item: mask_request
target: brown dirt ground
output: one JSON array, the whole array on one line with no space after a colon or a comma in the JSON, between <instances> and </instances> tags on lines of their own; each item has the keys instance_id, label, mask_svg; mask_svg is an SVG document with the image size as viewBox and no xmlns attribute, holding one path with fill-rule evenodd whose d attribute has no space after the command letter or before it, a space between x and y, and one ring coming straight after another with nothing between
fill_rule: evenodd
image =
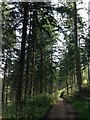
<instances>
[{"instance_id":1,"label":"brown dirt ground","mask_svg":"<svg viewBox=\"0 0 90 120\"><path fill-rule=\"evenodd\" d=\"M64 120L62 119L69 120L76 120L77 116L76 118L76 113L71 105L65 102L65 100L61 99L60 100L57 104L52 107L46 115L43 120L53 119L54 120L58 119L59 120Z\"/></svg>"}]
</instances>

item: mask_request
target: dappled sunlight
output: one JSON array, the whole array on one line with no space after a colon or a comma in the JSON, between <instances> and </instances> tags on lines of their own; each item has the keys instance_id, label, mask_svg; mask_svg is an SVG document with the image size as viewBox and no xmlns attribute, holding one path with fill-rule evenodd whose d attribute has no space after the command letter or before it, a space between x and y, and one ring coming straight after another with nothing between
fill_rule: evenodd
<instances>
[{"instance_id":1,"label":"dappled sunlight","mask_svg":"<svg viewBox=\"0 0 90 120\"><path fill-rule=\"evenodd\" d=\"M88 84L88 80L83 80L83 84L86 85Z\"/></svg>"}]
</instances>

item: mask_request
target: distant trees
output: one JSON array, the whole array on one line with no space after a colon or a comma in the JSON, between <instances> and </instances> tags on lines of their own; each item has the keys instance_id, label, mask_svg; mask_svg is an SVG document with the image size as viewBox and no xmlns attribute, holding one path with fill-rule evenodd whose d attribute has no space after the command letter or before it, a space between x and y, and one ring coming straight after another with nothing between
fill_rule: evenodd
<instances>
[{"instance_id":1,"label":"distant trees","mask_svg":"<svg viewBox=\"0 0 90 120\"><path fill-rule=\"evenodd\" d=\"M64 27L63 31L64 35L64 39L66 40L61 42L67 47L64 47L63 52L63 57L60 62L60 72L59 72L61 77L60 78L60 79L64 79L66 80L67 92L68 93L69 86L72 90L73 87L71 86L75 86L74 87L78 85L79 92L81 93L82 89L83 80L82 79L82 71L86 68L87 64L87 60L86 51L84 45L85 47L86 35L87 34L84 34L85 27L85 23L83 23L82 19L78 13L77 6L76 8L76 3L69 3L67 4L70 9L67 10L71 12L65 12L64 21L62 24ZM58 11L59 13L59 8L57 9ZM65 76L62 75L65 74ZM73 13L74 10L74 15Z\"/></svg>"},{"instance_id":2,"label":"distant trees","mask_svg":"<svg viewBox=\"0 0 90 120\"><path fill-rule=\"evenodd\" d=\"M14 62L13 48L15 44L16 40L16 36L15 31L12 27L12 17L10 13L9 12L9 8L6 3L3 3L2 6L3 6L2 9L2 15L3 19L2 24L2 36L3 34L2 39L2 68L4 72L3 73L4 78L3 79L3 83L2 98L2 102L3 104L5 100L7 104L8 98L10 99L10 97L9 92L11 95L11 89L8 87L12 85L11 84L10 78L12 73L11 74L13 67L12 69L13 60Z\"/></svg>"}]
</instances>

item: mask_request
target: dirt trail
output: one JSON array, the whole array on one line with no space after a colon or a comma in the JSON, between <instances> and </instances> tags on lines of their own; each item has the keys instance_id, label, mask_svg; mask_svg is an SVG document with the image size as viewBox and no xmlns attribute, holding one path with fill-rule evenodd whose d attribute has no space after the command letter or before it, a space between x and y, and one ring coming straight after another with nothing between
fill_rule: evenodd
<instances>
[{"instance_id":1,"label":"dirt trail","mask_svg":"<svg viewBox=\"0 0 90 120\"><path fill-rule=\"evenodd\" d=\"M62 119L69 120L76 120L76 114L75 116L76 113L71 105L67 103L62 99L60 99L60 102L59 102L55 105L52 107L43 120L47 120L53 118L55 119L58 118L58 120L64 120Z\"/></svg>"}]
</instances>

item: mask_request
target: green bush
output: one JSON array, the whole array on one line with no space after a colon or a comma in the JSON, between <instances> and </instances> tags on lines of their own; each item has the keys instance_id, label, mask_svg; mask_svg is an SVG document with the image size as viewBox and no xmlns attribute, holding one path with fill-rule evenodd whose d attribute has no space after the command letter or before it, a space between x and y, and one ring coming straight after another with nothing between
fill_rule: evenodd
<instances>
[{"instance_id":1,"label":"green bush","mask_svg":"<svg viewBox=\"0 0 90 120\"><path fill-rule=\"evenodd\" d=\"M14 103L11 105L9 105L5 104L2 112L2 116L5 118L15 118L16 116L16 108Z\"/></svg>"},{"instance_id":2,"label":"green bush","mask_svg":"<svg viewBox=\"0 0 90 120\"><path fill-rule=\"evenodd\" d=\"M82 100L77 100L73 101L72 105L73 105L75 109L79 114L79 118L90 118L90 110L88 109L90 104L90 100L89 102L86 100L80 99Z\"/></svg>"},{"instance_id":3,"label":"green bush","mask_svg":"<svg viewBox=\"0 0 90 120\"><path fill-rule=\"evenodd\" d=\"M18 110L18 112L17 117L20 118L28 118L32 120L32 119L37 118L42 118L46 112L47 112L50 107L51 106L57 102L57 98L56 95L42 94L40 95L38 95L31 99L27 98L27 100L23 99L21 102L20 107ZM7 105L5 106L3 112L3 116L9 118L15 118L16 113L14 112L16 112L15 109L15 104L10 105L12 106L8 105L10 106Z\"/></svg>"},{"instance_id":4,"label":"green bush","mask_svg":"<svg viewBox=\"0 0 90 120\"><path fill-rule=\"evenodd\" d=\"M78 116L79 120L86 119L90 120L90 108L89 110L90 106L90 99L80 98L78 98L74 96L70 97L67 97L66 100L69 101L70 105L71 103L72 105L77 113L78 113Z\"/></svg>"},{"instance_id":5,"label":"green bush","mask_svg":"<svg viewBox=\"0 0 90 120\"><path fill-rule=\"evenodd\" d=\"M82 89L82 95L85 97L90 97L90 87L88 86L84 86Z\"/></svg>"}]
</instances>

